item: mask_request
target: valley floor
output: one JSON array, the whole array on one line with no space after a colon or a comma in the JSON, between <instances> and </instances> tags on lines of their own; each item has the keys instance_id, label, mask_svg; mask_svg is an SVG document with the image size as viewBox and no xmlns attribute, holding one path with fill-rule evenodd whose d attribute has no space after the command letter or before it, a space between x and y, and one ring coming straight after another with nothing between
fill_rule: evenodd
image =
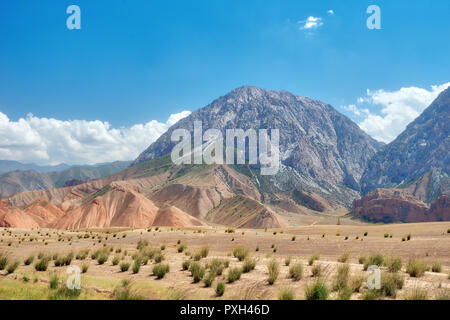
<instances>
[{"instance_id":1,"label":"valley floor","mask_svg":"<svg viewBox=\"0 0 450 320\"><path fill-rule=\"evenodd\" d=\"M121 298L164 299L278 299L281 293L296 299L305 299L305 290L321 278L329 288L329 299L343 298L339 290L333 290L337 280L338 269L349 266L348 286L353 288L350 299L374 298L363 282L359 290L354 289L354 283L369 276L369 272L363 270L360 258L379 253L384 257L399 257L402 261L402 269L395 274L403 279L403 285L395 290L395 299L415 298L442 299L450 299L450 222L429 223L381 225L314 225L281 229L260 230L252 229L226 229L222 227L180 228L123 229L117 228L75 231L42 229L0 229L0 266L2 257L8 257L9 262L0 273L0 299L117 299ZM201 281L195 284L190 271L182 269L183 261L196 259L201 266L207 266L215 258L229 261L229 266L225 268L222 275L216 277L210 288ZM81 275L81 291L74 296L63 290L67 267L56 267L53 258L57 253L59 258L67 256L70 252L74 253L71 265L88 266L87 272ZM242 268L244 263L232 255L235 247L246 247L256 263L255 269L241 275L239 280L229 284L227 277L231 268ZM422 261L436 270L427 270L421 277L413 277L406 273L407 262L412 259ZM153 273L156 257L159 253L164 257L163 264L169 264L170 270L163 279L157 280ZM279 274L273 285L268 284L268 265L272 260L279 264ZM142 265L136 274L132 272L134 260L151 251L152 259ZM304 271L298 282L289 277L290 267L299 263ZM39 261L38 255L50 258L47 271L35 271L35 265ZM226 287L224 295L220 297L215 292L217 282L223 282ZM392 299L392 295L380 292L374 295L379 298ZM314 253L319 257L310 267L308 261ZM16 260L19 264L11 274L7 270ZM122 272L119 267L126 262L130 264L128 271ZM200 256L200 248L209 248L205 258ZM103 265L99 263L99 256L107 252ZM28 266L24 261L32 255L34 259ZM89 250L85 257L77 257L83 250ZM181 245L187 246L183 252L178 252ZM90 256L100 249L95 260ZM285 262L287 257L291 258L289 267ZM320 267L321 275L313 277ZM56 274L60 283L55 285ZM123 285L123 279L130 282ZM118 263L113 265L115 256ZM386 269L383 265L383 278Z\"/></svg>"}]
</instances>

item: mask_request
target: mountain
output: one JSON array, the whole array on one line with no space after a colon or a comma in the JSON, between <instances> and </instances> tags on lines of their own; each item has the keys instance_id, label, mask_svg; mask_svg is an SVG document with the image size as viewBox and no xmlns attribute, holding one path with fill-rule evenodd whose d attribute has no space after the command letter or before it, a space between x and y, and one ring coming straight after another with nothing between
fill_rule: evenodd
<instances>
[{"instance_id":1,"label":"mountain","mask_svg":"<svg viewBox=\"0 0 450 320\"><path fill-rule=\"evenodd\" d=\"M100 179L92 180L79 185L55 189L29 191L16 194L0 202L0 227L17 227L26 228L43 227L67 229L120 226L134 227L163 226L194 226L206 224L224 224L237 227L279 227L289 225L279 213L260 202L260 194L252 181L246 176L225 165L194 165L188 166L172 164L170 157L166 156L131 167L113 175Z\"/></svg>"},{"instance_id":2,"label":"mountain","mask_svg":"<svg viewBox=\"0 0 450 320\"><path fill-rule=\"evenodd\" d=\"M436 192L436 188L440 188L443 183L448 184L448 177L450 171L450 87L439 95L437 99L392 142L380 150L369 162L367 168L361 178L361 186L363 195L377 188L407 187L413 184L421 177L433 171L430 181L430 192L431 198L424 199L428 202L437 198L444 190Z\"/></svg>"},{"instance_id":3,"label":"mountain","mask_svg":"<svg viewBox=\"0 0 450 320\"><path fill-rule=\"evenodd\" d=\"M60 171L70 169L68 168L72 167L66 164L62 164L54 166L40 166L32 163L30 164L25 164L20 162L7 160L0 160L0 174L4 174L5 173L19 170L22 171L27 171L31 170L36 171L40 173L45 173L53 171Z\"/></svg>"},{"instance_id":4,"label":"mountain","mask_svg":"<svg viewBox=\"0 0 450 320\"><path fill-rule=\"evenodd\" d=\"M366 220L380 222L409 222L450 220L450 94L450 87L438 96L438 98L391 143L387 145L371 159L361 179L361 184L364 195L361 199L353 201L353 214Z\"/></svg>"},{"instance_id":5,"label":"mountain","mask_svg":"<svg viewBox=\"0 0 450 320\"><path fill-rule=\"evenodd\" d=\"M286 91L272 91L250 86L243 86L214 101L209 105L194 112L174 125L137 158L134 165L169 154L175 145L171 140L171 135L174 130L182 128L193 132L194 121L202 121L203 131L212 128L220 130L225 137L225 129L237 128L245 130L250 129L280 129L280 156L283 169L270 181L284 191L292 188L309 189L344 205L350 205L352 199L358 196L359 181L369 159L380 149L381 145L361 130L356 124L329 105L319 101L294 95Z\"/></svg>"},{"instance_id":6,"label":"mountain","mask_svg":"<svg viewBox=\"0 0 450 320\"><path fill-rule=\"evenodd\" d=\"M0 226L19 227L44 227L68 229L118 226L143 227L160 225L169 226L224 225L237 228L277 228L302 224L309 224L326 219L333 221L347 213L353 201L359 198L359 181L368 161L382 146L360 130L358 126L327 104L307 98L299 97L285 91L270 91L254 87L245 86L235 90L179 121L137 158L133 165L117 173L82 183L66 176L58 182L63 187L17 193L3 200L0 206ZM174 145L170 140L171 133L178 128L185 128L192 133L195 120L202 120L204 130L215 127L222 132L229 128L254 129L279 129L280 135L281 168L275 175L262 175L258 167L253 165L215 164L174 164L170 154ZM441 201L433 210L444 211L435 216L445 216L445 202ZM56 177L48 176L50 183L55 183Z\"/></svg>"},{"instance_id":7,"label":"mountain","mask_svg":"<svg viewBox=\"0 0 450 320\"><path fill-rule=\"evenodd\" d=\"M58 188L72 184L79 184L92 179L102 178L120 171L129 166L131 162L124 161L111 162L113 163L90 166L72 167L68 169L60 171L56 171L45 173L41 173L33 170L21 171L13 171L0 175L0 198L8 197L16 193L27 191L36 190Z\"/></svg>"}]
</instances>

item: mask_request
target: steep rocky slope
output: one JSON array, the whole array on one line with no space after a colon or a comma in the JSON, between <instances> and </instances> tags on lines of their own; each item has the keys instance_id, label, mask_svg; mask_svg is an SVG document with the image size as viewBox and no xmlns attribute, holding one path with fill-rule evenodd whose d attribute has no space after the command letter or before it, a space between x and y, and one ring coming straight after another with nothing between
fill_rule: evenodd
<instances>
[{"instance_id":1,"label":"steep rocky slope","mask_svg":"<svg viewBox=\"0 0 450 320\"><path fill-rule=\"evenodd\" d=\"M362 192L367 194L353 203L353 212L367 220L389 222L410 222L450 220L450 208L449 204L450 192L450 87L438 96L438 98L393 141L376 154L369 162L368 166L361 179ZM371 191L377 188L384 188Z\"/></svg>"},{"instance_id":2,"label":"steep rocky slope","mask_svg":"<svg viewBox=\"0 0 450 320\"><path fill-rule=\"evenodd\" d=\"M339 185L344 184L350 189L359 189L358 182L365 168L367 162L378 149L380 144L368 136L354 123L327 104L314 100L297 96L285 91L270 91L255 87L245 86L234 90L228 94L214 101L209 105L194 112L174 125L145 151L137 158L134 165L163 156L171 152L175 144L170 140L172 132L176 129L183 128L193 133L194 121L202 121L203 131L212 128L221 130L225 138L225 130L230 128L249 129L279 129L280 135L280 156L283 165L293 168L307 179L311 179L322 188L330 190L329 185ZM350 192L341 198L350 198L355 195Z\"/></svg>"},{"instance_id":3,"label":"steep rocky slope","mask_svg":"<svg viewBox=\"0 0 450 320\"><path fill-rule=\"evenodd\" d=\"M387 188L396 187L401 184L407 184L413 182L425 174L435 169L439 169L446 175L450 174L450 87L439 95L437 99L392 142L380 151L370 160L361 180L362 191L364 194L376 188ZM434 198L440 195L435 194Z\"/></svg>"}]
</instances>

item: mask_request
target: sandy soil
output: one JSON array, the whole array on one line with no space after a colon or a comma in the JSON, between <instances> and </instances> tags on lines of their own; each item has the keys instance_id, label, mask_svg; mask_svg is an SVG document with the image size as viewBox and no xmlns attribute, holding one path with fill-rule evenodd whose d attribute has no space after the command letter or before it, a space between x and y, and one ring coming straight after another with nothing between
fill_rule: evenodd
<instances>
[{"instance_id":1,"label":"sandy soil","mask_svg":"<svg viewBox=\"0 0 450 320\"><path fill-rule=\"evenodd\" d=\"M0 271L0 298L9 298L1 290L7 284L1 281L14 280L19 283L24 275L38 278L40 283L48 281L49 273L56 271L65 274L65 267L55 267L51 261L48 272L35 272L33 266L26 266L22 263L28 255L42 252L46 254L57 253L64 254L70 252L76 253L83 249L95 250L106 246L129 251L124 259L132 263L131 255L136 251L136 246L139 240L145 240L153 247L167 246L164 251L165 260L170 266L170 272L161 280L156 280L152 273L152 262L142 267L138 274L132 274L131 269L127 272L120 272L119 267L112 265L111 260L116 254L112 253L105 265L98 265L97 261L88 258L84 261L74 260L72 264L89 263L89 270L82 278L82 286L88 290L93 290L107 298L115 286L119 285L121 279L131 279L137 291L146 298L155 299L217 299L213 288L205 288L203 283L193 284L189 271L182 271L181 263L188 258L185 253L177 253L177 240L187 246L187 251L194 252L202 247L208 247L210 251L208 257L199 261L203 264L215 257L229 259L231 267L243 265L230 252L237 246L245 246L249 248L252 256L257 259L256 269L249 273L243 274L240 280L227 286L223 299L276 299L282 288L293 288L297 299L303 299L305 286L312 282L311 269L307 262L310 256L315 253L321 253L321 258L315 263L322 265L325 279L331 284L339 264L336 259L344 252L350 252L351 276L368 275L358 261L359 256L378 252L388 256L400 256L403 260L404 289L400 290L397 299L401 299L413 288L417 286L427 288L430 293L450 290L450 236L447 232L450 227L450 222L383 225L315 225L271 230L239 229L232 233L225 233L226 228L200 227L182 229L166 227L155 230L116 228L73 232L67 231L43 229L26 230L22 229L0 229L0 252L7 253L11 260L18 259L21 263L16 272L7 276L6 271ZM404 272L406 261L412 258L423 260L430 264L434 262L441 262L443 267L441 273L429 272L419 278L412 278ZM294 281L288 278L289 267L285 266L284 261L287 256L293 258L291 263L298 262L303 263L305 275L301 281ZM280 264L280 274L274 285L267 285L267 263L275 258ZM411 241L401 241L407 234L411 234ZM354 293L352 299L361 298L361 293ZM229 270L225 270L223 276L216 279L226 282L223 278ZM385 234L392 234L392 238L384 238ZM84 238L84 234L89 234L90 238ZM336 293L332 293L331 298L335 298Z\"/></svg>"}]
</instances>

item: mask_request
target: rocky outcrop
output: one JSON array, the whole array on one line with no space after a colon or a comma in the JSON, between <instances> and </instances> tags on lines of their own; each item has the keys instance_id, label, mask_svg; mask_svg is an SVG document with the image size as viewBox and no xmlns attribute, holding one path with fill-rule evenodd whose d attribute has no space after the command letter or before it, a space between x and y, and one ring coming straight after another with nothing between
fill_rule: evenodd
<instances>
[{"instance_id":1,"label":"rocky outcrop","mask_svg":"<svg viewBox=\"0 0 450 320\"><path fill-rule=\"evenodd\" d=\"M429 207L423 202L401 189L378 189L369 193L360 199L353 202L353 213L367 221L388 223L399 222L419 222L442 221L450 221L450 204L449 199L446 195L441 197Z\"/></svg>"}]
</instances>

